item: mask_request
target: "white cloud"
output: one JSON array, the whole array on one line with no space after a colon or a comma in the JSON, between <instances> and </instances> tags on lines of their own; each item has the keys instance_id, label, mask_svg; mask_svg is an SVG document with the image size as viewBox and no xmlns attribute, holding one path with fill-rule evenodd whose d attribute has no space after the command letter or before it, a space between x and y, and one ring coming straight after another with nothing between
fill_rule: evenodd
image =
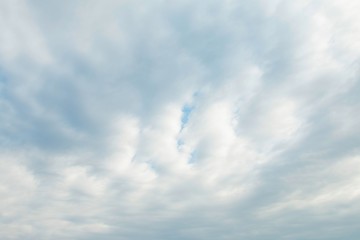
<instances>
[{"instance_id":1,"label":"white cloud","mask_svg":"<svg viewBox=\"0 0 360 240\"><path fill-rule=\"evenodd\" d=\"M0 150L0 238L5 239L240 239L356 239L360 214L359 195L359 133L357 129L359 104L358 62L360 52L357 1L346 0L314 1L174 1L170 3L162 1L77 1L70 3L33 0L0 3Z\"/></svg>"}]
</instances>

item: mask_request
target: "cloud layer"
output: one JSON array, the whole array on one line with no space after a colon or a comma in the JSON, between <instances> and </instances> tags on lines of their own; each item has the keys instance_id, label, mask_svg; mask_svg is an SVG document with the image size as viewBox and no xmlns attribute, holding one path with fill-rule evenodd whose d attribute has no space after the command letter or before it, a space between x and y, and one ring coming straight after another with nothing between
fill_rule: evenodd
<instances>
[{"instance_id":1,"label":"cloud layer","mask_svg":"<svg viewBox=\"0 0 360 240\"><path fill-rule=\"evenodd\" d=\"M0 2L0 239L128 239L132 240L149 239L189 240L196 239L243 239L254 240L277 239L357 239L360 234L360 98L359 63L360 51L359 2L354 0L270 1L261 0L245 1L226 0L222 1L137 1L25 1L18 0Z\"/></svg>"}]
</instances>

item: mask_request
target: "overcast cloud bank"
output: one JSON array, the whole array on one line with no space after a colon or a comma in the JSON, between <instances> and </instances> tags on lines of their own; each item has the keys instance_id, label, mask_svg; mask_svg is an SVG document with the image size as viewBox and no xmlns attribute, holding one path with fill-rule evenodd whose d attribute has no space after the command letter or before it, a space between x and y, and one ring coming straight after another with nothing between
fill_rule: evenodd
<instances>
[{"instance_id":1,"label":"overcast cloud bank","mask_svg":"<svg viewBox=\"0 0 360 240\"><path fill-rule=\"evenodd\" d=\"M343 0L283 1L279 0L139 1L73 1L0 1L0 239L128 239L132 240L155 239L181 240L204 239L245 239L250 240L285 239L357 240L360 236L360 99L359 63L360 51L359 0Z\"/></svg>"}]
</instances>

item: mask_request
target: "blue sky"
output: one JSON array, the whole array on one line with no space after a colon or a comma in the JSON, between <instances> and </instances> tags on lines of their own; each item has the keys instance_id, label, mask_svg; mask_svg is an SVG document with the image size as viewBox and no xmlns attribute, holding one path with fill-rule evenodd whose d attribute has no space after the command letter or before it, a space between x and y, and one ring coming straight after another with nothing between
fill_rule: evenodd
<instances>
[{"instance_id":1,"label":"blue sky","mask_svg":"<svg viewBox=\"0 0 360 240\"><path fill-rule=\"evenodd\" d=\"M270 0L146 1L130 0L82 1L5 0L0 3L0 239L56 240L71 239L138 240L142 239L197 240L213 239L226 240L240 239L253 240L283 239L290 240L357 240L360 236L360 102L359 61L360 53L359 0L314 0L298 1Z\"/></svg>"}]
</instances>

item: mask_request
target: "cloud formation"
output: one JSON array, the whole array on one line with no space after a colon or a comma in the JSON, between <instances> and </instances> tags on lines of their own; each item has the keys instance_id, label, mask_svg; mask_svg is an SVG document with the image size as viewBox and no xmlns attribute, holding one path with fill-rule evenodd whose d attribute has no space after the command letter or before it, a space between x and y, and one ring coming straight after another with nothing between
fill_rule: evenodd
<instances>
[{"instance_id":1,"label":"cloud formation","mask_svg":"<svg viewBox=\"0 0 360 240\"><path fill-rule=\"evenodd\" d=\"M254 240L277 239L358 239L360 226L360 132L359 61L360 53L359 2L354 0L268 1L263 0L245 1L226 0L222 1L127 1L15 1L0 1L0 239L129 239L133 240L148 239L245 239Z\"/></svg>"}]
</instances>

